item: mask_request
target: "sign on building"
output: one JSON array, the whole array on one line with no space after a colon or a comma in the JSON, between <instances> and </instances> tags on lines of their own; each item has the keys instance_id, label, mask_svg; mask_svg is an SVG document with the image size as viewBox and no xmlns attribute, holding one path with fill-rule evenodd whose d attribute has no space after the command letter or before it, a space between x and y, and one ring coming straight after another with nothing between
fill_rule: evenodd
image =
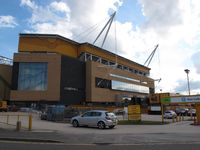
<instances>
[{"instance_id":1,"label":"sign on building","mask_svg":"<svg viewBox=\"0 0 200 150\"><path fill-rule=\"evenodd\" d=\"M161 102L164 103L200 103L200 96L181 96L179 97L166 97L161 99Z\"/></svg>"}]
</instances>

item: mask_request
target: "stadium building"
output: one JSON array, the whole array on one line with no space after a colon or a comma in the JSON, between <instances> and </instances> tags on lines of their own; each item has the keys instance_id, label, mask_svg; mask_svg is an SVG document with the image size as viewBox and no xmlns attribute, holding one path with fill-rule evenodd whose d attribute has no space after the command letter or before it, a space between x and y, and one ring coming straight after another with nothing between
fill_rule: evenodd
<instances>
[{"instance_id":1,"label":"stadium building","mask_svg":"<svg viewBox=\"0 0 200 150\"><path fill-rule=\"evenodd\" d=\"M147 107L149 94L154 93L154 80L149 77L150 73L150 68L146 67L135 62L93 45L89 43L79 43L61 36L52 34L20 34L19 38L18 53L14 53L12 73L12 88L10 96L11 103L22 104L24 103L29 104L34 103L41 104L39 103L60 104L68 105L77 104L97 104L120 105L132 100L138 100L143 107Z\"/></svg>"}]
</instances>

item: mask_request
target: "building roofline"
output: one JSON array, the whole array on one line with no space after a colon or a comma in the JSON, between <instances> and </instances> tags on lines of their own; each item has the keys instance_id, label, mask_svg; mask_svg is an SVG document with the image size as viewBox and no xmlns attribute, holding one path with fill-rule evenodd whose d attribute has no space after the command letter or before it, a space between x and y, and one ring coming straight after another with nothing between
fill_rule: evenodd
<instances>
[{"instance_id":1,"label":"building roofline","mask_svg":"<svg viewBox=\"0 0 200 150\"><path fill-rule=\"evenodd\" d=\"M20 35L19 33L20 37L45 37L54 38L58 38L65 41L69 42L76 45L88 45L95 48L103 51L112 55L114 55L120 58L135 64L145 68L149 70L150 70L150 68L140 64L131 60L116 54L109 51L105 49L99 47L87 42L81 43L79 43L70 39L64 37L57 34L46 34L30 33L20 33Z\"/></svg>"},{"instance_id":2,"label":"building roofline","mask_svg":"<svg viewBox=\"0 0 200 150\"><path fill-rule=\"evenodd\" d=\"M65 41L69 42L76 45L80 45L81 44L77 42L70 39L64 37L57 34L44 34L30 33L20 33L20 35L19 33L20 37L45 37L54 38L58 38Z\"/></svg>"}]
</instances>

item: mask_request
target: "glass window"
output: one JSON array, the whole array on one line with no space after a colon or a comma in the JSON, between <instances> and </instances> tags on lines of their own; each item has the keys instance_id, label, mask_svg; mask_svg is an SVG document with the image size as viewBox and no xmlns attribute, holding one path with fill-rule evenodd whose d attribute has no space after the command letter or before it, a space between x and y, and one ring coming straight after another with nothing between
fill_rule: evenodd
<instances>
[{"instance_id":1,"label":"glass window","mask_svg":"<svg viewBox=\"0 0 200 150\"><path fill-rule=\"evenodd\" d=\"M139 71L139 75L143 75L143 72Z\"/></svg>"},{"instance_id":2,"label":"glass window","mask_svg":"<svg viewBox=\"0 0 200 150\"><path fill-rule=\"evenodd\" d=\"M92 116L96 117L101 116L101 112L92 112Z\"/></svg>"},{"instance_id":3,"label":"glass window","mask_svg":"<svg viewBox=\"0 0 200 150\"><path fill-rule=\"evenodd\" d=\"M86 53L86 60L91 60L91 55Z\"/></svg>"},{"instance_id":4,"label":"glass window","mask_svg":"<svg viewBox=\"0 0 200 150\"><path fill-rule=\"evenodd\" d=\"M100 58L96 56L92 56L92 61L98 61L99 59Z\"/></svg>"},{"instance_id":5,"label":"glass window","mask_svg":"<svg viewBox=\"0 0 200 150\"><path fill-rule=\"evenodd\" d=\"M112 80L111 84L111 88L115 90L119 90L131 92L148 93L149 93L149 87L144 86L140 85L132 84L118 81Z\"/></svg>"},{"instance_id":6,"label":"glass window","mask_svg":"<svg viewBox=\"0 0 200 150\"><path fill-rule=\"evenodd\" d=\"M122 65L117 65L117 66L118 69L122 69L123 68Z\"/></svg>"},{"instance_id":7,"label":"glass window","mask_svg":"<svg viewBox=\"0 0 200 150\"><path fill-rule=\"evenodd\" d=\"M86 61L86 53L82 52L81 53L79 56L79 60L84 61Z\"/></svg>"},{"instance_id":8,"label":"glass window","mask_svg":"<svg viewBox=\"0 0 200 150\"><path fill-rule=\"evenodd\" d=\"M86 113L81 116L83 117L91 117L92 116L92 112L86 112Z\"/></svg>"},{"instance_id":9,"label":"glass window","mask_svg":"<svg viewBox=\"0 0 200 150\"><path fill-rule=\"evenodd\" d=\"M109 80L96 77L95 80L96 87L101 88L105 88L110 89L111 87L111 81Z\"/></svg>"},{"instance_id":10,"label":"glass window","mask_svg":"<svg viewBox=\"0 0 200 150\"><path fill-rule=\"evenodd\" d=\"M129 70L128 67L124 66L123 69L125 70Z\"/></svg>"},{"instance_id":11,"label":"glass window","mask_svg":"<svg viewBox=\"0 0 200 150\"><path fill-rule=\"evenodd\" d=\"M108 65L108 61L104 59L102 59L102 64Z\"/></svg>"},{"instance_id":12,"label":"glass window","mask_svg":"<svg viewBox=\"0 0 200 150\"><path fill-rule=\"evenodd\" d=\"M129 71L132 72L133 72L133 69L129 68Z\"/></svg>"},{"instance_id":13,"label":"glass window","mask_svg":"<svg viewBox=\"0 0 200 150\"><path fill-rule=\"evenodd\" d=\"M109 62L109 65L115 65L115 63L113 62Z\"/></svg>"},{"instance_id":14,"label":"glass window","mask_svg":"<svg viewBox=\"0 0 200 150\"><path fill-rule=\"evenodd\" d=\"M42 91L47 90L47 63L37 63L33 62L35 63L19 63L19 69L18 86L18 90L27 90L38 91Z\"/></svg>"}]
</instances>

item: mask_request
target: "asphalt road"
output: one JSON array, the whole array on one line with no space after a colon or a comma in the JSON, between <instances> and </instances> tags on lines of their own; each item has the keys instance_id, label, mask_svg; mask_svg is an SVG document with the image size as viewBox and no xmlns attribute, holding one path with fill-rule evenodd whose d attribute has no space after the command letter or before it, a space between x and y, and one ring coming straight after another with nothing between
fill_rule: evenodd
<instances>
[{"instance_id":1,"label":"asphalt road","mask_svg":"<svg viewBox=\"0 0 200 150\"><path fill-rule=\"evenodd\" d=\"M90 150L130 150L172 150L189 150L187 149L195 150L199 150L200 148L200 142L199 144L195 143L183 144L160 144L134 145L102 145L88 144L78 145L60 144L51 144L33 143L15 142L7 142L3 141L5 142L0 142L0 149L3 150L21 150L26 149L33 150L37 149L38 150L68 150L66 149L75 150L81 150L85 149Z\"/></svg>"}]
</instances>

